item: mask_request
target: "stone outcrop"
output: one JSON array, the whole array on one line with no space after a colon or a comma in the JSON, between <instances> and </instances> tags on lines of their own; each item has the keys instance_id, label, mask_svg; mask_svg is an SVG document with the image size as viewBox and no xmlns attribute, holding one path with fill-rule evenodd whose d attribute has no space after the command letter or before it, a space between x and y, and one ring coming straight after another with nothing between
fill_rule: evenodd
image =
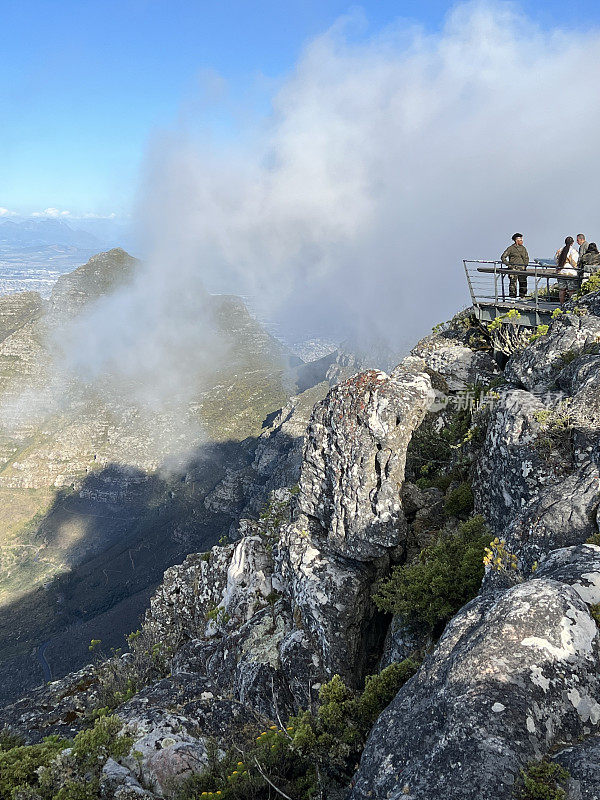
<instances>
[{"instance_id":1,"label":"stone outcrop","mask_svg":"<svg viewBox=\"0 0 600 800\"><path fill-rule=\"evenodd\" d=\"M458 391L477 384L487 385L502 374L500 368L488 352L480 351L475 351L455 340L451 340L435 335L424 338L411 352L412 355L423 359L427 368L437 375L445 383L446 391Z\"/></svg>"},{"instance_id":2,"label":"stone outcrop","mask_svg":"<svg viewBox=\"0 0 600 800\"><path fill-rule=\"evenodd\" d=\"M449 623L437 647L416 676L406 684L375 725L365 750L350 798L356 800L373 797L428 799L442 797L471 800L488 797L500 800L511 798L520 769L529 761L541 758L558 743L575 741L598 730L600 719L598 659L600 652L600 634L586 604L600 601L600 547L589 546L577 551L560 551L539 576L513 588L474 599Z\"/></svg>"},{"instance_id":3,"label":"stone outcrop","mask_svg":"<svg viewBox=\"0 0 600 800\"><path fill-rule=\"evenodd\" d=\"M511 357L505 368L505 376L509 381L530 391L542 392L551 388L555 381L556 375L565 364L567 359L584 353L585 349L600 342L600 318L592 314L565 313L553 321L550 332Z\"/></svg>"},{"instance_id":4,"label":"stone outcrop","mask_svg":"<svg viewBox=\"0 0 600 800\"><path fill-rule=\"evenodd\" d=\"M569 313L554 321L549 333L511 358L501 387L495 360L468 345L481 333L462 323L425 339L390 374L371 369L348 377L342 371L355 365L349 358L326 359L334 385L323 398L325 382L295 395L268 423L246 459L232 460L203 498L202 509L231 518L246 511L232 543L193 555L167 571L146 615L142 632L167 649L168 665L161 674L115 710L135 742L129 756L103 765L102 796L124 799L165 796L168 784L205 769L210 741L223 753L246 729L267 726L316 703L320 686L337 672L351 688L360 689L365 674L421 652L428 653L420 669L401 689L374 725L346 800L438 800L513 800L523 767L547 757L569 768L567 800L597 798L600 779L600 632L597 621L600 599L600 547L585 540L597 541L599 494L600 356L595 350L600 306L593 298L586 301L587 314ZM410 562L429 541L451 536L470 509L453 514L445 501L474 474L475 513L482 513L516 565L512 572L500 561L488 566L480 593L454 616L439 639L419 621L380 614L371 601L373 584L396 564ZM50 685L5 711L9 726L37 741L50 732L72 736L101 695L94 670ZM457 422L451 401L469 385L498 383L491 407L474 412L468 433L459 425L457 439L444 439L448 471L420 481L418 459L409 461L409 481L405 480L407 449L417 427L414 446L429 452L442 426ZM258 519L254 518L266 493L271 501Z\"/></svg>"},{"instance_id":5,"label":"stone outcrop","mask_svg":"<svg viewBox=\"0 0 600 800\"><path fill-rule=\"evenodd\" d=\"M316 407L309 425L300 482L299 511L306 520L313 538L322 540L328 550L346 558L367 561L385 554L387 550L400 544L405 533L401 504L400 488L403 481L407 447L412 433L422 420L433 399L433 393L427 375L400 371L390 379L385 373L374 371L360 374L334 388L323 402Z\"/></svg>"}]
</instances>

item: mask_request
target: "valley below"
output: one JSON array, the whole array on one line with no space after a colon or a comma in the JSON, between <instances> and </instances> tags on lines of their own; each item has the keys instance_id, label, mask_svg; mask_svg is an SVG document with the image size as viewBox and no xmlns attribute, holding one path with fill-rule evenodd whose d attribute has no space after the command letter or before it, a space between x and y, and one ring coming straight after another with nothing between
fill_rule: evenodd
<instances>
[{"instance_id":1,"label":"valley below","mask_svg":"<svg viewBox=\"0 0 600 800\"><path fill-rule=\"evenodd\" d=\"M58 278L47 300L34 291L0 297L0 552L0 700L9 701L37 684L79 668L92 658L125 646L125 636L139 627L139 621L166 568L233 535L240 513L251 505L255 513L271 486L271 472L260 466L258 453L278 434L277 459L298 443L281 433L277 413L292 396L307 394L306 412L326 389L325 374L336 355L329 354L308 367L261 327L238 298L222 295L208 297L208 312L221 339L227 343L227 356L210 371L198 375L198 391L183 405L152 412L129 398L128 387L100 387L57 372L54 349L64 326L86 314L93 304L133 280L140 263L119 249L92 257L85 265ZM90 640L101 640L95 653L89 652ZM47 398L47 409L35 407L40 397ZM52 393L61 380L59 405Z\"/></svg>"}]
</instances>

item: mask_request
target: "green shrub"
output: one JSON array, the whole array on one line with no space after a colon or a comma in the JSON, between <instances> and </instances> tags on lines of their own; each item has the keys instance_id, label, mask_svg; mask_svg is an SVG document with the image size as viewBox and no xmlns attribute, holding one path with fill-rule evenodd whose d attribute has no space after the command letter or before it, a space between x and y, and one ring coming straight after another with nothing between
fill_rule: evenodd
<instances>
[{"instance_id":1,"label":"green shrub","mask_svg":"<svg viewBox=\"0 0 600 800\"><path fill-rule=\"evenodd\" d=\"M536 327L536 331L531 335L529 339L529 343L533 343L547 334L549 330L549 325L545 324L541 324Z\"/></svg>"},{"instance_id":2,"label":"green shrub","mask_svg":"<svg viewBox=\"0 0 600 800\"><path fill-rule=\"evenodd\" d=\"M21 736L13 733L7 728L0 730L0 752L7 751L16 747L22 746L24 742Z\"/></svg>"},{"instance_id":3,"label":"green shrub","mask_svg":"<svg viewBox=\"0 0 600 800\"><path fill-rule=\"evenodd\" d=\"M586 539L586 544L590 544L600 546L600 533L595 533Z\"/></svg>"},{"instance_id":4,"label":"green shrub","mask_svg":"<svg viewBox=\"0 0 600 800\"><path fill-rule=\"evenodd\" d=\"M575 349L571 349L560 354L560 358L563 364L567 365L571 363L580 355L579 351Z\"/></svg>"},{"instance_id":5,"label":"green shrub","mask_svg":"<svg viewBox=\"0 0 600 800\"><path fill-rule=\"evenodd\" d=\"M593 618L598 626L600 627L600 603L596 604L590 605L590 613Z\"/></svg>"},{"instance_id":6,"label":"green shrub","mask_svg":"<svg viewBox=\"0 0 600 800\"><path fill-rule=\"evenodd\" d=\"M516 797L520 800L564 800L567 792L559 785L570 778L569 772L560 765L546 760L538 762L531 762L525 769L521 770L521 780L516 792Z\"/></svg>"},{"instance_id":7,"label":"green shrub","mask_svg":"<svg viewBox=\"0 0 600 800\"><path fill-rule=\"evenodd\" d=\"M230 750L221 761L216 756L216 746L210 756L208 771L188 778L176 791L176 800L196 800L201 798L227 800L268 800L281 795L273 791L273 785L286 796L296 800L325 797L348 786L373 723L403 685L418 669L420 663L412 658L389 666L377 675L367 678L363 692L355 695L337 675L320 689L318 709L313 712L305 711L290 719L285 727L269 725L244 748Z\"/></svg>"},{"instance_id":8,"label":"green shrub","mask_svg":"<svg viewBox=\"0 0 600 800\"><path fill-rule=\"evenodd\" d=\"M464 479L464 463L460 449L471 425L471 412L467 409L457 409L447 413L447 423L438 429L439 418L427 417L413 433L407 452L406 474L409 480L417 481L424 478L428 483L427 487L420 483L421 489L438 484L435 482L450 472L460 475L460 480Z\"/></svg>"},{"instance_id":9,"label":"green shrub","mask_svg":"<svg viewBox=\"0 0 600 800\"><path fill-rule=\"evenodd\" d=\"M47 766L55 757L59 753L68 746L68 742L57 737L48 737L41 744L16 746L5 750L0 751L0 800L12 800L14 791L20 789L34 788L38 786L38 768Z\"/></svg>"},{"instance_id":10,"label":"green shrub","mask_svg":"<svg viewBox=\"0 0 600 800\"><path fill-rule=\"evenodd\" d=\"M447 517L459 517L467 514L473 510L474 498L470 483L464 480L456 489L452 490L445 500L444 505L444 512Z\"/></svg>"},{"instance_id":11,"label":"green shrub","mask_svg":"<svg viewBox=\"0 0 600 800\"><path fill-rule=\"evenodd\" d=\"M485 548L489 543L489 536L483 517L475 516L460 526L456 534L438 539L438 541L422 550L417 560L409 564L396 567L389 578L381 581L376 585L373 599L379 609L424 624L434 629L444 624L467 602L477 594L484 574L483 557Z\"/></svg>"},{"instance_id":12,"label":"green shrub","mask_svg":"<svg viewBox=\"0 0 600 800\"><path fill-rule=\"evenodd\" d=\"M119 657L119 651L99 664L97 673L100 686L98 705L102 710L113 710L130 699L146 685L169 674L171 657L178 643L179 632L175 629L170 640L166 642L150 629L145 628L128 634L129 656L126 660ZM89 717L94 718L99 715L92 711Z\"/></svg>"},{"instance_id":13,"label":"green shrub","mask_svg":"<svg viewBox=\"0 0 600 800\"><path fill-rule=\"evenodd\" d=\"M592 274L588 280L583 283L578 293L577 292L577 297L580 297L586 294L600 290L600 271Z\"/></svg>"},{"instance_id":14,"label":"green shrub","mask_svg":"<svg viewBox=\"0 0 600 800\"><path fill-rule=\"evenodd\" d=\"M8 736L3 736L0 752L0 800L13 800L16 794L21 798L36 797L45 800L98 800L100 769L109 757L120 759L129 752L133 739L121 734L122 722L115 716L97 720L93 728L78 733L72 742L55 736L46 738L41 744L9 746L10 742ZM70 753L64 752L68 747L72 748Z\"/></svg>"}]
</instances>

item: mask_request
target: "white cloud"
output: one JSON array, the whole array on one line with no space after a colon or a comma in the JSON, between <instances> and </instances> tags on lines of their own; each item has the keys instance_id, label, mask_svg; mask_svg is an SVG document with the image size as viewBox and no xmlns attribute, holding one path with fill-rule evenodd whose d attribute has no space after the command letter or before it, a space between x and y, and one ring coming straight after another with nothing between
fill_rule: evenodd
<instances>
[{"instance_id":1,"label":"white cloud","mask_svg":"<svg viewBox=\"0 0 600 800\"><path fill-rule=\"evenodd\" d=\"M6 208L0 207L0 217L8 217L17 216L17 212L15 212Z\"/></svg>"},{"instance_id":2,"label":"white cloud","mask_svg":"<svg viewBox=\"0 0 600 800\"><path fill-rule=\"evenodd\" d=\"M273 100L274 114L268 125L242 137L244 144L229 147L197 146L176 133L157 140L148 156L139 213L150 255L134 285L98 306L89 324L81 320L83 335L73 337L73 351L66 359L90 381L114 370L157 403L173 394L190 394L191 365L209 359L214 342L204 316L203 285L223 286L254 298L266 317L277 319L286 331L323 335L351 332L363 344L383 339L400 351L469 301L460 259L499 257L515 230L523 231L532 258L552 255L567 235L585 231L589 240L599 240L596 194L600 179L597 138L600 108L594 101L600 79L600 32L542 31L510 4L467 3L454 8L443 30L433 35L401 25L358 45L343 22L309 44L294 71Z\"/></svg>"},{"instance_id":3,"label":"white cloud","mask_svg":"<svg viewBox=\"0 0 600 800\"><path fill-rule=\"evenodd\" d=\"M33 212L31 216L34 217L60 218L69 217L71 216L71 212L67 210L60 210L54 207L50 207L45 209L41 212Z\"/></svg>"},{"instance_id":4,"label":"white cloud","mask_svg":"<svg viewBox=\"0 0 600 800\"><path fill-rule=\"evenodd\" d=\"M596 131L600 122L600 105L593 103L600 77L600 32L542 31L508 4L467 3L454 7L442 32L432 35L402 25L360 44L350 41L344 21L308 45L295 70L274 99L274 116L256 143L219 150L210 145L196 146L173 134L156 143L150 155L142 211L147 236L167 263L169 252L186 253L181 262L191 265L171 274L184 292L189 270L214 285L220 281L261 301L264 313L314 334L351 330L360 340L385 338L395 345L405 345L469 302L460 259L499 257L515 229L523 230L532 257L553 254L566 235L584 231L591 238L598 238L595 193L600 177Z\"/></svg>"},{"instance_id":5,"label":"white cloud","mask_svg":"<svg viewBox=\"0 0 600 800\"><path fill-rule=\"evenodd\" d=\"M91 219L112 220L116 218L117 214L114 212L105 215L94 213L86 213L79 215L73 216L74 219Z\"/></svg>"}]
</instances>

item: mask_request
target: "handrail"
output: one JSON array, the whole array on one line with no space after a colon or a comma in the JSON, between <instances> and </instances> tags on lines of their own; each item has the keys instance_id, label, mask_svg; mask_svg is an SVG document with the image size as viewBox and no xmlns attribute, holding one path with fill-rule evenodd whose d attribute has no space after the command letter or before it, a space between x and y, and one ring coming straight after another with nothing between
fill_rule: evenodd
<instances>
[{"instance_id":1,"label":"handrail","mask_svg":"<svg viewBox=\"0 0 600 800\"><path fill-rule=\"evenodd\" d=\"M521 308L529 309L537 315L541 311L546 314L559 307L559 303L550 300L550 279L561 277L562 273L553 265L543 265L534 261L519 269L508 266L499 260L477 260L463 259L466 278L473 305L477 307L503 304L505 308L507 303L517 302ZM522 297L507 297L505 282L506 276L533 278L533 291ZM540 299L540 281L545 281L548 299ZM489 289L485 284L484 275L493 275L493 287L489 284Z\"/></svg>"}]
</instances>

